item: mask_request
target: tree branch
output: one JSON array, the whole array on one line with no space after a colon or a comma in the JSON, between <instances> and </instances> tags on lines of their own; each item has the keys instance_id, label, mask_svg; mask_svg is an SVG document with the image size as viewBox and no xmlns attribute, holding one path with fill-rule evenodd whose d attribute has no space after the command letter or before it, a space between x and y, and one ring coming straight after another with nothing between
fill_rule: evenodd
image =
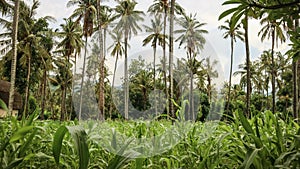
<instances>
[{"instance_id":1,"label":"tree branch","mask_svg":"<svg viewBox=\"0 0 300 169\"><path fill-rule=\"evenodd\" d=\"M265 9L279 9L289 7L291 6L300 5L300 0L296 0L292 2L286 3L281 3L277 5L271 5L269 6L260 4L252 0L249 2L249 6L251 7L255 7Z\"/></svg>"}]
</instances>

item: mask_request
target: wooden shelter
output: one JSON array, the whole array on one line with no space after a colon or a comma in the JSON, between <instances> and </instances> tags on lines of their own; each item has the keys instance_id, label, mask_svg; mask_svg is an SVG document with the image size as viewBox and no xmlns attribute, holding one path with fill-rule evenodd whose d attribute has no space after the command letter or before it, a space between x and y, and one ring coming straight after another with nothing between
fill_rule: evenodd
<instances>
[{"instance_id":1,"label":"wooden shelter","mask_svg":"<svg viewBox=\"0 0 300 169\"><path fill-rule=\"evenodd\" d=\"M10 82L5 81L1 80L0 81L0 99L3 100L8 106L9 96L10 86ZM19 93L15 91L13 107L13 115L15 115L19 112L18 111L22 109L23 104L22 97ZM0 117L5 117L7 113L7 112L3 110L0 107Z\"/></svg>"}]
</instances>

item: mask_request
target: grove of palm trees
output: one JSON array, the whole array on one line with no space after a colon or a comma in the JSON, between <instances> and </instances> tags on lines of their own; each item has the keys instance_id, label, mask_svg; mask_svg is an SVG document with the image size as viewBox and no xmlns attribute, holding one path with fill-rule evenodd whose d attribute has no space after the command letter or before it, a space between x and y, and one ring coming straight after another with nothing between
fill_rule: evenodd
<instances>
[{"instance_id":1,"label":"grove of palm trees","mask_svg":"<svg viewBox=\"0 0 300 169\"><path fill-rule=\"evenodd\" d=\"M180 0L152 0L148 2L140 0L70 0L49 2L41 0L0 0L0 86L0 133L0 168L107 168L111 169L126 168L169 168L248 168L300 168L300 122L299 118L300 74L300 0L224 0L210 3L218 3L219 13L215 13L214 20L208 19L205 11L190 7L203 1L184 2ZM58 5L71 13L62 17L60 13L68 13L56 9L54 16L42 15L50 12L50 6ZM226 45L218 47L219 42L208 37L224 40ZM40 10L43 3L49 5L49 11Z\"/></svg>"}]
</instances>

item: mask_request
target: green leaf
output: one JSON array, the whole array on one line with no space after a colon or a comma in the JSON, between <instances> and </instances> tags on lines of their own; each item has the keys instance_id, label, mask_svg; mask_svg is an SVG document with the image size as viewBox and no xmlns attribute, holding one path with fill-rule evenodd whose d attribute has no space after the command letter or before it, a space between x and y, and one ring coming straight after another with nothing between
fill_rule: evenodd
<instances>
[{"instance_id":1,"label":"green leaf","mask_svg":"<svg viewBox=\"0 0 300 169\"><path fill-rule=\"evenodd\" d=\"M14 133L12 137L11 137L9 142L11 143L19 140L25 137L25 135L31 131L34 127L35 126L26 126L24 127L19 129Z\"/></svg>"},{"instance_id":2,"label":"green leaf","mask_svg":"<svg viewBox=\"0 0 300 169\"><path fill-rule=\"evenodd\" d=\"M84 129L80 126L69 126L67 127L72 137L74 142L75 142L75 147L78 153L79 157L79 169L87 169L88 167L90 155L89 154L89 150L87 142L87 135Z\"/></svg>"},{"instance_id":3,"label":"green leaf","mask_svg":"<svg viewBox=\"0 0 300 169\"><path fill-rule=\"evenodd\" d=\"M238 111L240 121L241 121L243 128L248 132L246 133L251 134L255 135L255 134L250 124L244 115L242 111Z\"/></svg>"},{"instance_id":4,"label":"green leaf","mask_svg":"<svg viewBox=\"0 0 300 169\"><path fill-rule=\"evenodd\" d=\"M7 112L9 111L9 110L5 102L1 99L0 100L0 108L1 108Z\"/></svg>"},{"instance_id":5,"label":"green leaf","mask_svg":"<svg viewBox=\"0 0 300 169\"><path fill-rule=\"evenodd\" d=\"M68 130L65 126L60 126L62 127L58 128L54 136L53 140L52 151L56 164L59 165L59 160L62 146L62 142L65 135Z\"/></svg>"},{"instance_id":6,"label":"green leaf","mask_svg":"<svg viewBox=\"0 0 300 169\"><path fill-rule=\"evenodd\" d=\"M245 169L249 169L255 158L257 154L261 149L255 149L249 148L247 152L245 160L241 166L239 168Z\"/></svg>"},{"instance_id":7,"label":"green leaf","mask_svg":"<svg viewBox=\"0 0 300 169\"><path fill-rule=\"evenodd\" d=\"M18 158L16 159L12 162L6 167L4 168L7 169L14 169L15 168L22 163L24 159L22 158Z\"/></svg>"},{"instance_id":8,"label":"green leaf","mask_svg":"<svg viewBox=\"0 0 300 169\"><path fill-rule=\"evenodd\" d=\"M220 14L219 18L217 19L220 20L229 15L232 13L236 12L239 8L237 6L236 8L232 8L227 10Z\"/></svg>"}]
</instances>

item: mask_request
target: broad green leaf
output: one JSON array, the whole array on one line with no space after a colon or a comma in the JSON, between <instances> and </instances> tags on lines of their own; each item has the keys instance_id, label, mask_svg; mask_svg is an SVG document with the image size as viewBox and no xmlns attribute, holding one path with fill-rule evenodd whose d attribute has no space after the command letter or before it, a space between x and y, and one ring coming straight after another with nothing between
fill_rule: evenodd
<instances>
[{"instance_id":1,"label":"broad green leaf","mask_svg":"<svg viewBox=\"0 0 300 169\"><path fill-rule=\"evenodd\" d=\"M52 150L52 151L56 164L59 165L60 153L61 155L62 142L65 135L68 130L65 126L61 126L61 127L56 130L58 131L56 131L53 139Z\"/></svg>"},{"instance_id":2,"label":"broad green leaf","mask_svg":"<svg viewBox=\"0 0 300 169\"><path fill-rule=\"evenodd\" d=\"M248 132L246 133L251 134L255 135L255 134L250 124L244 115L242 111L238 111L240 121L241 121L243 128Z\"/></svg>"},{"instance_id":3,"label":"broad green leaf","mask_svg":"<svg viewBox=\"0 0 300 169\"><path fill-rule=\"evenodd\" d=\"M67 127L72 137L74 142L75 142L75 147L79 156L79 169L87 169L88 167L90 155L89 154L89 149L87 143L87 135L84 129L80 126L69 126Z\"/></svg>"},{"instance_id":4,"label":"broad green leaf","mask_svg":"<svg viewBox=\"0 0 300 169\"><path fill-rule=\"evenodd\" d=\"M0 101L0 108L1 108L7 112L9 111L8 107L7 106L3 100L1 98Z\"/></svg>"},{"instance_id":5,"label":"broad green leaf","mask_svg":"<svg viewBox=\"0 0 300 169\"><path fill-rule=\"evenodd\" d=\"M220 15L218 19L219 20L220 20L229 15L235 12L239 9L237 6L236 8L232 8L227 10L220 14Z\"/></svg>"},{"instance_id":6,"label":"broad green leaf","mask_svg":"<svg viewBox=\"0 0 300 169\"><path fill-rule=\"evenodd\" d=\"M29 133L34 127L35 126L26 126L24 127L23 127L17 130L10 139L9 143L10 142L11 143L19 140L25 137L25 135Z\"/></svg>"}]
</instances>

